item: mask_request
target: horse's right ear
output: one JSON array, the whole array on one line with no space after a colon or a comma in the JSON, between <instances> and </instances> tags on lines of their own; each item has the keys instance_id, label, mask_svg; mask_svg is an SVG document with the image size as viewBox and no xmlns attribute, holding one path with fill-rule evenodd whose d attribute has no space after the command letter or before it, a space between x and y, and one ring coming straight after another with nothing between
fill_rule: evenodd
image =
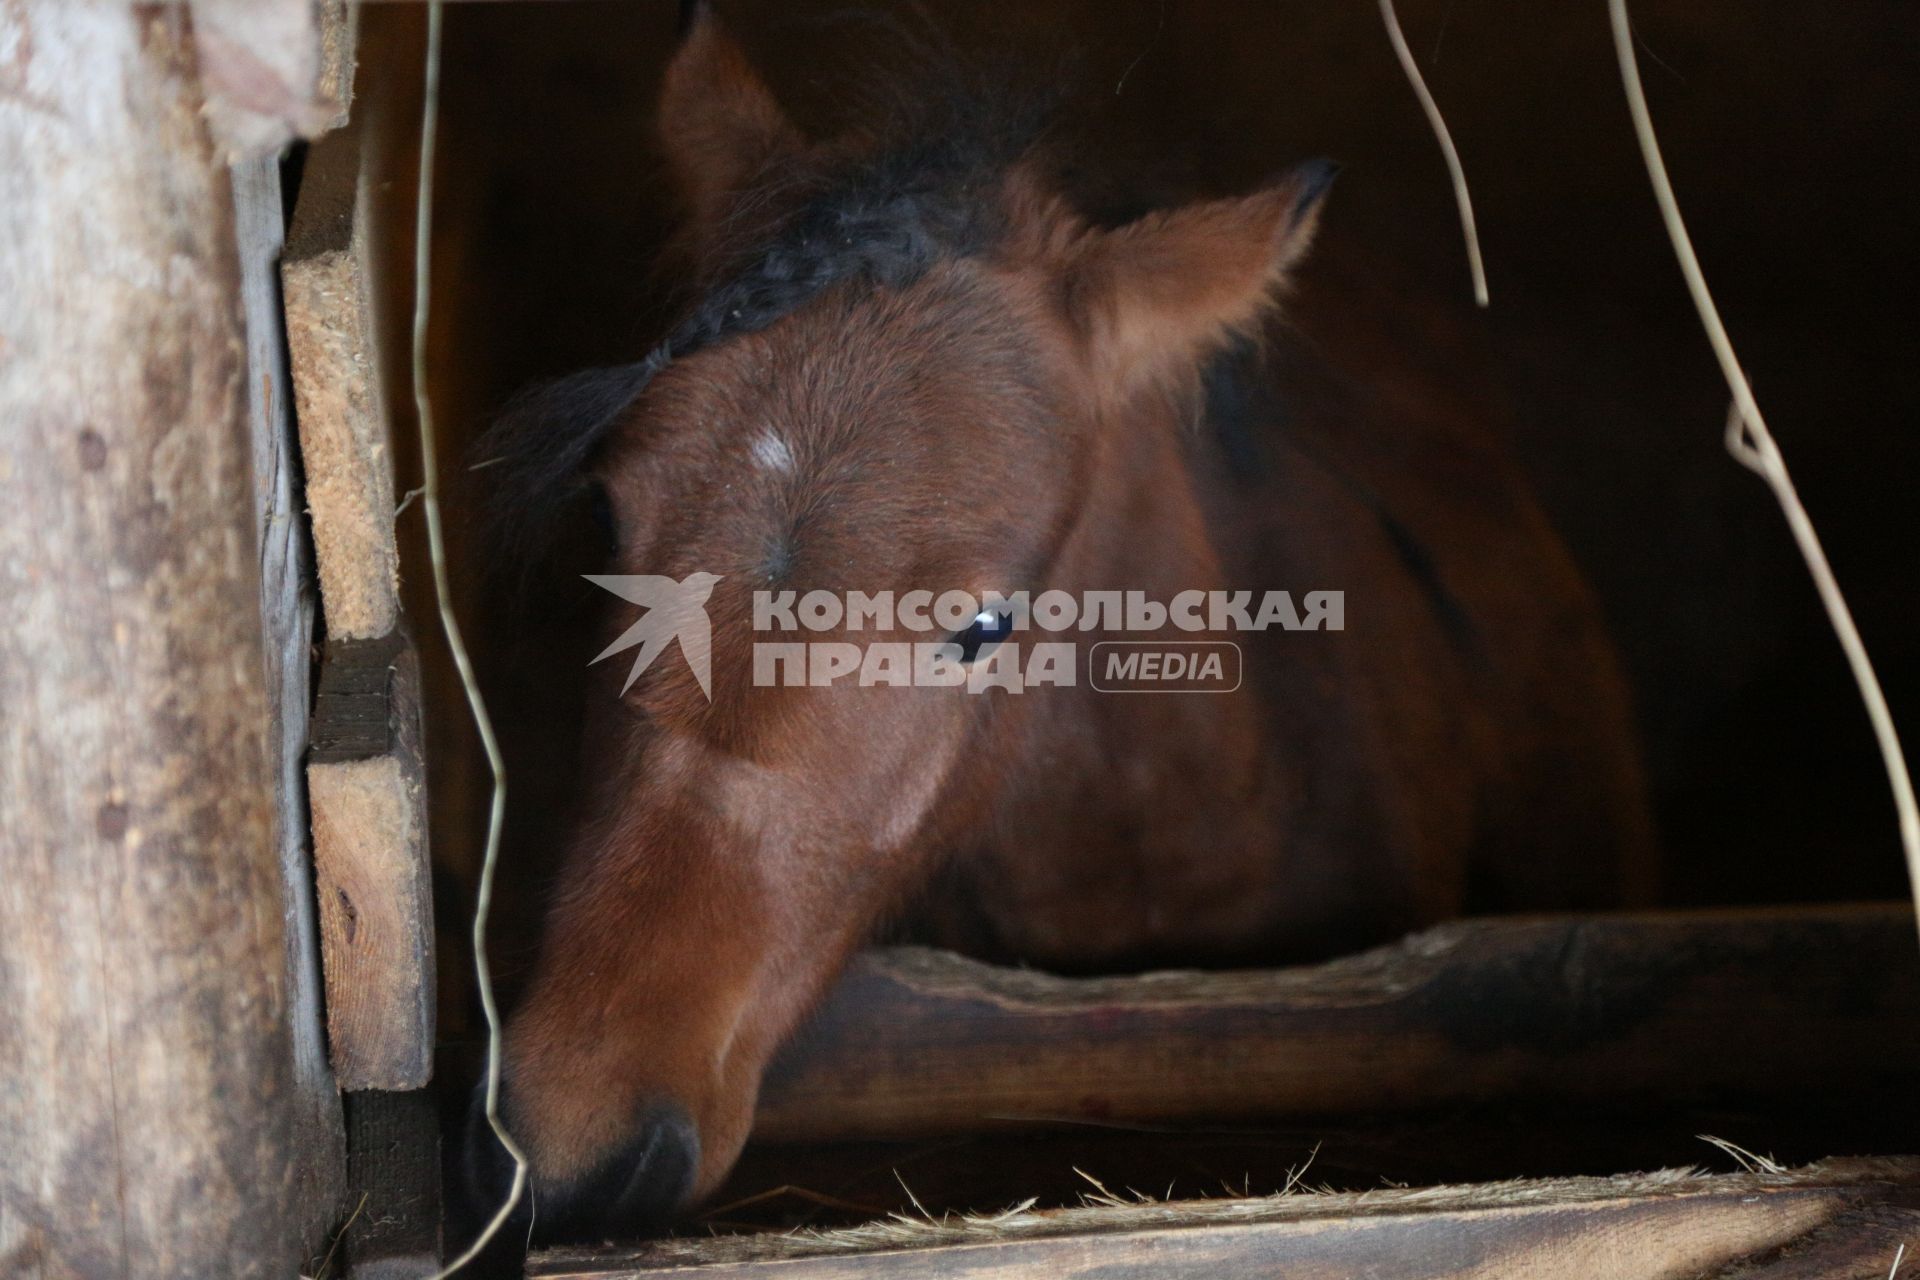
<instances>
[{"instance_id":1,"label":"horse's right ear","mask_svg":"<svg viewBox=\"0 0 1920 1280\"><path fill-rule=\"evenodd\" d=\"M703 227L724 216L732 197L764 168L805 148L804 142L707 0L688 0L681 8L681 42L667 69L658 110L658 126L662 145L677 185L696 222Z\"/></svg>"},{"instance_id":2,"label":"horse's right ear","mask_svg":"<svg viewBox=\"0 0 1920 1280\"><path fill-rule=\"evenodd\" d=\"M1058 274L1061 297L1101 394L1123 400L1144 386L1170 386L1197 372L1206 358L1256 328L1270 311L1312 238L1322 200L1337 169L1329 160L1302 164L1250 195L1197 202L1149 214L1116 229L1090 228L1016 188L1013 197L1026 200L1029 235L1025 248Z\"/></svg>"}]
</instances>

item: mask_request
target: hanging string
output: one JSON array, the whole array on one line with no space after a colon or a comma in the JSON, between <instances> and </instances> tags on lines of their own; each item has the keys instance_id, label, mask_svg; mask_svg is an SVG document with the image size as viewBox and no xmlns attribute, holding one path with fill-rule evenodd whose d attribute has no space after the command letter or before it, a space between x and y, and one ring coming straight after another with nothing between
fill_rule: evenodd
<instances>
[{"instance_id":1,"label":"hanging string","mask_svg":"<svg viewBox=\"0 0 1920 1280\"><path fill-rule=\"evenodd\" d=\"M1391 44L1435 135L1450 175L1463 234L1476 304L1483 308L1489 305L1489 295L1471 198L1463 166L1447 125L1424 79L1403 32L1392 0L1379 0L1379 8Z\"/></svg>"},{"instance_id":2,"label":"hanging string","mask_svg":"<svg viewBox=\"0 0 1920 1280\"><path fill-rule=\"evenodd\" d=\"M1781 508L1851 670L1872 727L1894 799L1916 913L1916 924L1920 926L1920 815L1902 746L1883 692L1856 625L1809 516L1799 498L1783 456L1765 422L1709 290L1677 202L1658 143L1639 72L1625 0L1608 0L1617 58L1636 133L1657 202L1689 292L1732 395L1725 442L1732 455L1769 484Z\"/></svg>"},{"instance_id":3,"label":"hanging string","mask_svg":"<svg viewBox=\"0 0 1920 1280\"><path fill-rule=\"evenodd\" d=\"M510 1217L526 1188L527 1157L504 1127L498 1113L502 1050L501 1022L493 988L485 941L504 815L506 784L504 761L453 606L441 513L437 448L428 387L427 340L430 313L433 188L440 88L443 0L429 0L415 229L415 286L412 333L412 376L422 470L419 493L427 530L431 568L440 623L453 658L493 778L487 832L472 925L473 960L488 1033L485 1115L491 1130L516 1165L508 1194L477 1239L432 1280L444 1280L470 1263L488 1245Z\"/></svg>"}]
</instances>

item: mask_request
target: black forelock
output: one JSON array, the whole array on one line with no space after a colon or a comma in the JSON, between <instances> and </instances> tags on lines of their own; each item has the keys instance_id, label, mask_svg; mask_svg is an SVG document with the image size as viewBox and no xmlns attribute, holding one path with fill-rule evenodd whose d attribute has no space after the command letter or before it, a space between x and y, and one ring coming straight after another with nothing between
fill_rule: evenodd
<instances>
[{"instance_id":1,"label":"black forelock","mask_svg":"<svg viewBox=\"0 0 1920 1280\"><path fill-rule=\"evenodd\" d=\"M667 364L736 335L762 331L840 283L891 289L908 287L941 260L977 255L991 246L1002 228L1002 212L992 190L1008 166L1035 147L1051 114L1050 103L989 89L950 93L894 128L898 141L881 145L815 180L765 239L730 253L716 283L693 301L662 342L634 364L589 370L534 387L515 398L480 444L482 462L494 471L493 542L504 558L529 566L539 561L551 530L587 490L589 466L626 411Z\"/></svg>"}]
</instances>

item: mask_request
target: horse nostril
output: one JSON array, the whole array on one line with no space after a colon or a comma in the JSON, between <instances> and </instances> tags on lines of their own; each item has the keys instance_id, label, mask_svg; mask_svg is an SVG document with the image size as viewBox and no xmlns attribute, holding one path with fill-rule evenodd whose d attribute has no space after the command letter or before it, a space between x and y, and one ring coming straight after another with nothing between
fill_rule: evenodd
<instances>
[{"instance_id":1,"label":"horse nostril","mask_svg":"<svg viewBox=\"0 0 1920 1280\"><path fill-rule=\"evenodd\" d=\"M536 1236L559 1239L598 1239L656 1234L669 1226L691 1189L699 1161L699 1139L693 1123L679 1105L658 1102L644 1110L631 1139L585 1175L561 1183L544 1182L538 1187L539 1205L535 1226Z\"/></svg>"},{"instance_id":2,"label":"horse nostril","mask_svg":"<svg viewBox=\"0 0 1920 1280\"><path fill-rule=\"evenodd\" d=\"M698 1166L700 1146L697 1130L681 1106L668 1102L656 1102L642 1109L628 1139L584 1174L568 1179L535 1177L530 1187L533 1238L543 1241L579 1241L650 1235L665 1229L689 1195ZM469 1119L464 1166L470 1208L490 1216L509 1189L514 1166L486 1123L482 1098L477 1096ZM529 1225L525 1200L510 1225L524 1240Z\"/></svg>"}]
</instances>

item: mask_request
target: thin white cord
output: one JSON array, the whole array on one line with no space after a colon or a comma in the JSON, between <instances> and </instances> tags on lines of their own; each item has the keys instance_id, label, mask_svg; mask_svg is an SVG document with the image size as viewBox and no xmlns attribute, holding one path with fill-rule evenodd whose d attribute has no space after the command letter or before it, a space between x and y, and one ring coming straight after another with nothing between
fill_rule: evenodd
<instances>
[{"instance_id":1,"label":"thin white cord","mask_svg":"<svg viewBox=\"0 0 1920 1280\"><path fill-rule=\"evenodd\" d=\"M528 1159L503 1126L498 1113L502 1044L501 1025L486 952L485 940L504 813L506 779L504 762L452 604L440 507L436 443L428 392L427 339L429 320L433 182L439 102L443 0L429 0L415 233L415 289L412 337L412 376L422 467L421 501L427 527L432 573L441 626L459 674L493 779L486 841L472 926L473 959L489 1037L485 1113L492 1131L516 1164L509 1194L477 1239L432 1280L444 1280L467 1265L488 1245L513 1212L526 1186Z\"/></svg>"},{"instance_id":2,"label":"thin white cord","mask_svg":"<svg viewBox=\"0 0 1920 1280\"><path fill-rule=\"evenodd\" d=\"M1483 308L1489 305L1489 295L1473 209L1464 169L1446 123L1424 79L1402 30L1392 0L1379 0L1379 7L1391 44L1435 135L1451 177L1463 234L1476 303Z\"/></svg>"},{"instance_id":3,"label":"thin white cord","mask_svg":"<svg viewBox=\"0 0 1920 1280\"><path fill-rule=\"evenodd\" d=\"M1690 294L1734 399L1725 442L1735 458L1764 479L1772 489L1810 573L1865 705L1893 793L1918 923L1920 925L1920 814L1900 740L1866 649L1810 519L1797 494L1782 453L1770 433L1711 296L1680 212L1657 140L1640 77L1625 0L1608 0L1616 51L1636 133L1666 228Z\"/></svg>"}]
</instances>

